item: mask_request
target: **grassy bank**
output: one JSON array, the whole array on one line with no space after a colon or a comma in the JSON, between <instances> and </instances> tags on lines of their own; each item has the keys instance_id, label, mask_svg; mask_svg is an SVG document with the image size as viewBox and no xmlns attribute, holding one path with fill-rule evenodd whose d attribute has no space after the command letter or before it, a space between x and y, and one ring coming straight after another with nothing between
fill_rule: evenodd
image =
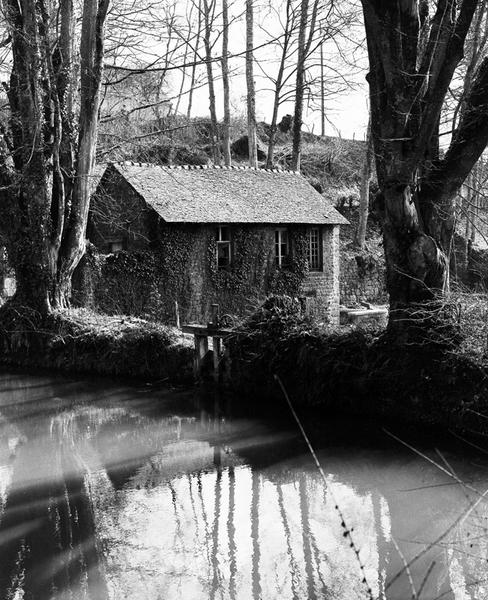
<instances>
[{"instance_id":1,"label":"grassy bank","mask_svg":"<svg viewBox=\"0 0 488 600\"><path fill-rule=\"evenodd\" d=\"M46 316L27 309L7 304L0 308L0 364L18 367L54 368L67 373L79 373L131 377L153 380L167 379L174 382L192 382L192 364L193 352L191 343L173 328L130 317L101 315L82 309L63 311L54 311Z\"/></svg>"},{"instance_id":2,"label":"grassy bank","mask_svg":"<svg viewBox=\"0 0 488 600\"><path fill-rule=\"evenodd\" d=\"M488 434L488 360L486 354L486 300L470 296L454 306L459 313L453 323L439 335L427 329L417 342L407 344L384 332L369 330L329 331L319 329L299 313L299 307L290 300L284 305L269 303L244 323L229 340L232 384L239 393L282 408L281 391L273 375L279 376L295 405L305 408L317 408L349 415L360 415L427 425L437 425L478 434Z\"/></svg>"}]
</instances>

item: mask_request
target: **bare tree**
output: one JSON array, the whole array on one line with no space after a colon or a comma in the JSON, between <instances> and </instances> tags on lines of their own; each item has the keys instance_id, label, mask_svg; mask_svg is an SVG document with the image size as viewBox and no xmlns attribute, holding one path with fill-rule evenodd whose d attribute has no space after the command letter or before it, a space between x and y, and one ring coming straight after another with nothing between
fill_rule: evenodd
<instances>
[{"instance_id":1,"label":"bare tree","mask_svg":"<svg viewBox=\"0 0 488 600\"><path fill-rule=\"evenodd\" d=\"M465 42L477 9L485 3L480 0L465 0L459 3L452 0L444 0L434 3L424 0L393 1L386 3L380 0L362 0L370 67L369 76L372 132L380 193L378 202L382 218L387 271L387 285L390 297L390 328L403 329L408 333L408 326L417 314L418 303L430 302L449 287L449 254L454 226L453 211L456 194L488 142L488 59L484 58L474 73L469 91L464 97L465 106L445 155L439 153L439 126L442 109L451 84L462 59Z\"/></svg>"},{"instance_id":2,"label":"bare tree","mask_svg":"<svg viewBox=\"0 0 488 600\"><path fill-rule=\"evenodd\" d=\"M79 52L74 49L76 14L72 0L46 3L42 0L26 0L21 4L14 0L4 2L4 15L11 41L12 58L8 96L11 117L8 131L3 131L0 143L0 175L2 191L2 216L0 226L6 241L9 258L15 270L17 284L16 301L44 312L53 307L65 307L69 301L72 274L84 251L86 227L96 146L104 47L104 27L110 0L83 0ZM79 94L76 80L79 59ZM78 105L79 112L77 120L72 112Z\"/></svg>"},{"instance_id":3,"label":"bare tree","mask_svg":"<svg viewBox=\"0 0 488 600\"><path fill-rule=\"evenodd\" d=\"M303 5L302 0L284 0L268 7L270 17L281 26L279 31L267 28L266 23L271 19L264 18L259 28L266 34L271 49L266 50L275 56L269 61L256 61L264 78L270 82L273 96L273 105L268 145L267 168L273 167L276 138L278 127L278 112L283 103L293 101L297 111L303 114L305 92L309 106L313 103L316 87L321 99L321 113L324 118L325 128L325 97L335 95L349 84L348 77L339 73L339 68L335 69L325 65L326 57L324 47L329 41L334 53L334 60L338 62L337 47L341 45L342 38L357 14L356 10L335 9L335 3L328 0L321 0L302 11ZM295 129L295 136L301 140L301 126L300 133ZM301 93L297 95L297 83L300 83ZM341 62L345 56L340 56Z\"/></svg>"}]
</instances>

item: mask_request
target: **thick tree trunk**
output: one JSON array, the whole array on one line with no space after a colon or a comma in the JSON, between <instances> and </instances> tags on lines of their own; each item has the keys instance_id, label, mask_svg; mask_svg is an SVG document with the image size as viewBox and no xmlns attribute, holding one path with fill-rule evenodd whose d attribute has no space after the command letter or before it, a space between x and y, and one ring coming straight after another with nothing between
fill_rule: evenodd
<instances>
[{"instance_id":1,"label":"thick tree trunk","mask_svg":"<svg viewBox=\"0 0 488 600\"><path fill-rule=\"evenodd\" d=\"M54 274L51 267L43 239L29 238L17 244L8 246L9 259L14 269L16 278L16 292L12 301L20 306L27 306L44 314L51 310L51 294L54 284Z\"/></svg>"},{"instance_id":2,"label":"thick tree trunk","mask_svg":"<svg viewBox=\"0 0 488 600\"><path fill-rule=\"evenodd\" d=\"M403 329L411 324L412 320L424 320L430 306L437 306L440 296L447 291L449 284L449 261L445 253L433 236L426 232L417 209L418 199L412 196L410 185L392 185L385 187L380 202L384 205L379 207L382 214L384 246L387 271L387 284L390 300L390 316L389 325L390 329ZM449 205L449 199L446 199L445 205Z\"/></svg>"}]
</instances>

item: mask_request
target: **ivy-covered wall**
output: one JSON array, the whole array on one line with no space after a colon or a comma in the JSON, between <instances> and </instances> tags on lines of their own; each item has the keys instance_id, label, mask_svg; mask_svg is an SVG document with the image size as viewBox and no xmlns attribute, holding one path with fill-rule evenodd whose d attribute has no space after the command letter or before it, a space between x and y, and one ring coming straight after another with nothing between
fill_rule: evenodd
<instances>
[{"instance_id":1,"label":"ivy-covered wall","mask_svg":"<svg viewBox=\"0 0 488 600\"><path fill-rule=\"evenodd\" d=\"M252 311L270 294L301 295L301 286L307 275L306 261L305 228L298 226L289 229L290 241L293 252L289 266L285 269L276 269L274 253L275 229L269 226L235 225L231 227L232 262L228 268L219 268L217 262L216 225L161 225L159 238L154 249L162 276L160 286L165 320L174 314L174 301L178 300L182 321L205 321L209 318L211 304L218 302L221 314L242 315Z\"/></svg>"},{"instance_id":2,"label":"ivy-covered wall","mask_svg":"<svg viewBox=\"0 0 488 600\"><path fill-rule=\"evenodd\" d=\"M103 208L97 207L97 199L92 210L89 236L101 255L92 249L84 259L75 279L75 297L78 303L113 314L118 313L150 317L169 323L175 323L175 301L178 305L181 322L207 322L212 304L219 304L221 315L242 316L253 311L270 294L281 294L302 297L306 310L320 320L338 322L339 294L339 263L338 226L324 226L322 230L323 272L309 272L307 258L308 242L306 225L288 226L291 259L286 268L276 268L275 263L275 225L235 224L231 226L232 261L228 268L219 268L217 262L216 224L170 224L163 222L153 210L147 208L135 191L123 179L104 182L111 195L110 199L99 198ZM118 239L122 235L124 251L106 255L108 240ZM118 201L124 204L110 215L108 208ZM124 232L124 225L128 222L131 228Z\"/></svg>"}]
</instances>

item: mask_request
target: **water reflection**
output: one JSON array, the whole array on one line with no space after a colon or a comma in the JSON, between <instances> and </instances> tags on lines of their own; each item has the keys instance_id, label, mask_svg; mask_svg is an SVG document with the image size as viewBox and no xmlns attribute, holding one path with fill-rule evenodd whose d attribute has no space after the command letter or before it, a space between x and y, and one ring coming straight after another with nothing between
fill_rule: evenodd
<instances>
[{"instance_id":1,"label":"water reflection","mask_svg":"<svg viewBox=\"0 0 488 600\"><path fill-rule=\"evenodd\" d=\"M47 600L78 599L273 599L359 599L368 597L364 574L375 598L402 599L409 597L482 600L488 596L486 569L488 547L486 501L476 493L488 484L485 467L443 455L445 464L464 480L482 480L468 488L452 484L446 474L403 450L323 449L319 455L328 477L325 486L294 433L274 431L255 421L231 421L223 414L196 408L186 395L166 392L143 393L134 389L36 377L1 376L0 381L0 598ZM344 534L336 503L353 535L360 557L359 561Z\"/></svg>"}]
</instances>

